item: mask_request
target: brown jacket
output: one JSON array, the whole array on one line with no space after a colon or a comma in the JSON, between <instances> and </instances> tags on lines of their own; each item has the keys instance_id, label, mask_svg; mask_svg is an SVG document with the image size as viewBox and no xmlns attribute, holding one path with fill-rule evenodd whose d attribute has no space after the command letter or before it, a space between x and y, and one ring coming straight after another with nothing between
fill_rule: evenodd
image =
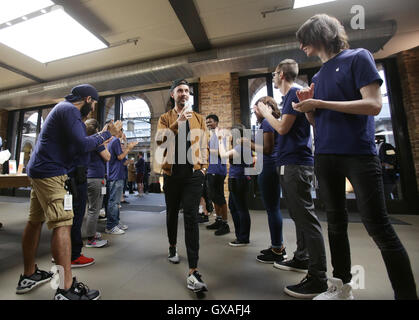
<instances>
[{"instance_id":1,"label":"brown jacket","mask_svg":"<svg viewBox=\"0 0 419 320\"><path fill-rule=\"evenodd\" d=\"M192 160L194 165L193 170L207 170L208 166L208 157L209 153L207 135L207 130L204 117L196 112L192 112L192 117L188 120L191 133L191 149L196 152L192 152ZM160 116L157 127L156 142L158 146L167 141L167 130L169 130L176 136L178 133L178 123L177 121L178 115L174 108ZM171 175L172 171L172 164L168 164L168 149L166 148L158 161L161 162L161 168L166 175ZM174 156L174 140L171 148L172 156ZM156 151L156 157L159 158L159 157Z\"/></svg>"},{"instance_id":2,"label":"brown jacket","mask_svg":"<svg viewBox=\"0 0 419 320\"><path fill-rule=\"evenodd\" d=\"M128 182L135 182L136 180L136 171L134 163L131 162L131 159L130 162L127 167L128 171Z\"/></svg>"}]
</instances>

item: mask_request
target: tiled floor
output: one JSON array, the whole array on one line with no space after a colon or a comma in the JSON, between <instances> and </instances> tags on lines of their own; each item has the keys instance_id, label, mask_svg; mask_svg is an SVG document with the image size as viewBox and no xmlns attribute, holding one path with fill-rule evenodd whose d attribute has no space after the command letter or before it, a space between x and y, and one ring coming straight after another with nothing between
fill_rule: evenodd
<instances>
[{"instance_id":1,"label":"tiled floor","mask_svg":"<svg viewBox=\"0 0 419 320\"><path fill-rule=\"evenodd\" d=\"M179 220L178 244L181 261L179 265L172 265L167 260L167 251L168 247L165 224L165 212L121 211L121 221L129 226L127 234L118 236L104 235L110 242L110 246L105 248L83 248L83 254L96 259L96 263L88 267L73 270L75 276L90 287L101 290L103 299L197 299L196 295L186 289L186 274L188 269L184 241L184 231L182 215ZM252 211L251 245L247 247L232 248L228 246L228 242L233 239L233 233L219 237L214 236L204 225L200 225L200 271L209 288L206 299L237 300L253 300L292 299L283 293L283 286L300 282L304 275L275 269L271 265L259 263L255 259L261 249L266 248L269 244L269 236L266 213L262 211ZM52 299L54 292L50 285L46 284L26 295L16 295L15 290L19 275L22 271L21 238L27 217L29 205L28 199L15 198L11 203L9 198L0 197L0 220L4 225L0 232L0 300L9 299ZM393 294L379 251L361 223L350 223L349 228L353 265L361 266L365 272L365 289L354 290L356 299L393 299ZM394 225L409 254L416 281L419 282L419 216L398 215L397 218L411 225ZM51 232L44 227L38 254L37 264L44 269L51 269L50 240ZM128 199L133 205L164 206L163 194L150 194L140 199L130 195ZM291 257L295 247L295 232L292 220L284 218L284 237L287 251ZM331 269L327 238L326 237L329 276ZM104 231L104 223L100 222L99 231ZM326 224L322 222L323 230L326 236Z\"/></svg>"}]
</instances>

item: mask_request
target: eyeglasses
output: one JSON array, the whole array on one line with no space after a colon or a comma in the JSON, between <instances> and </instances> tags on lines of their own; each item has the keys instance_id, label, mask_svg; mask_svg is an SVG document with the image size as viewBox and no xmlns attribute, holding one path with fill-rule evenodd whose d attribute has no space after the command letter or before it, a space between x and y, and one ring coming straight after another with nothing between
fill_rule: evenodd
<instances>
[{"instance_id":1,"label":"eyeglasses","mask_svg":"<svg viewBox=\"0 0 419 320\"><path fill-rule=\"evenodd\" d=\"M279 72L272 72L272 76L274 79L275 75L279 74L278 75L281 73Z\"/></svg>"}]
</instances>

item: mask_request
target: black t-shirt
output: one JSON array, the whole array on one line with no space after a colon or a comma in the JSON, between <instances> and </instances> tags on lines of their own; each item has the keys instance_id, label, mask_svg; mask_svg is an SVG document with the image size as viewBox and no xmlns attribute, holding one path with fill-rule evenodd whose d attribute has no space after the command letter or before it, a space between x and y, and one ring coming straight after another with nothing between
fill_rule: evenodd
<instances>
[{"instance_id":1,"label":"black t-shirt","mask_svg":"<svg viewBox=\"0 0 419 320\"><path fill-rule=\"evenodd\" d=\"M183 122L179 122L178 127L178 134L175 139L175 157L174 164L172 170L172 176L181 177L188 177L192 176L193 172L193 165L188 160L187 153L191 146L191 143L188 138L188 135L190 131L189 121L187 120ZM180 150L181 152L185 152L184 155L179 154L179 146L182 142L186 146L185 150ZM182 133L185 132L185 134ZM186 159L186 164L185 162Z\"/></svg>"}]
</instances>

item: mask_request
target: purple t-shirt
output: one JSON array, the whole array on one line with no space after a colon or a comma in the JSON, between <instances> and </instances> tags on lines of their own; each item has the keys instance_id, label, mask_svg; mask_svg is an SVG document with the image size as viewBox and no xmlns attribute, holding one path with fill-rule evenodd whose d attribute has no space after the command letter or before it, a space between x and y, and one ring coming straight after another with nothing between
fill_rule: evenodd
<instances>
[{"instance_id":1,"label":"purple t-shirt","mask_svg":"<svg viewBox=\"0 0 419 320\"><path fill-rule=\"evenodd\" d=\"M95 150L90 152L90 161L88 165L88 172L87 177L93 179L102 179L105 177L105 173L106 163L103 159L100 154L106 148L102 145L101 145Z\"/></svg>"},{"instance_id":2,"label":"purple t-shirt","mask_svg":"<svg viewBox=\"0 0 419 320\"><path fill-rule=\"evenodd\" d=\"M48 115L44 123L40 133L33 153L27 166L27 173L30 178L48 178L67 174L78 154L88 153L93 150L105 140L109 139L112 135L107 131L104 133L87 136L84 124L81 119L80 111L71 103L67 101L62 101L55 106Z\"/></svg>"},{"instance_id":3,"label":"purple t-shirt","mask_svg":"<svg viewBox=\"0 0 419 320\"><path fill-rule=\"evenodd\" d=\"M350 101L363 99L360 92L361 88L374 82L378 82L380 86L383 81L379 75L373 58L370 52L362 48L360 49L346 49L324 64L312 80L315 84L314 94L314 98L329 101ZM348 114L324 109L317 109L315 112L315 154L343 154L376 155L375 138L375 125L373 116Z\"/></svg>"},{"instance_id":4,"label":"purple t-shirt","mask_svg":"<svg viewBox=\"0 0 419 320\"><path fill-rule=\"evenodd\" d=\"M312 146L312 141L310 133L310 125L304 114L296 111L292 108L292 102L298 103L298 99L296 95L298 88L292 87L283 98L283 105L282 114L288 114L296 116L295 122L287 134L283 135L278 135L277 139L278 149L278 153L276 165L278 166L287 165L294 165L313 166L314 163L313 158L311 144Z\"/></svg>"},{"instance_id":5,"label":"purple t-shirt","mask_svg":"<svg viewBox=\"0 0 419 320\"><path fill-rule=\"evenodd\" d=\"M209 161L209 165L207 173L210 174L215 174L225 176L227 175L227 166L225 162L224 164L221 158L221 157L211 154L210 153ZM219 148L219 142L218 138L216 134L212 132L211 135L209 142L209 148L213 150L218 150Z\"/></svg>"},{"instance_id":6,"label":"purple t-shirt","mask_svg":"<svg viewBox=\"0 0 419 320\"><path fill-rule=\"evenodd\" d=\"M125 159L120 160L119 161L118 156L123 153L121 146L120 140L116 138L115 137L108 145L108 150L110 153L111 157L109 162L107 162L107 178L109 181L124 180L125 178L124 167L126 167L122 164L125 162Z\"/></svg>"},{"instance_id":7,"label":"purple t-shirt","mask_svg":"<svg viewBox=\"0 0 419 320\"><path fill-rule=\"evenodd\" d=\"M278 143L277 138L278 134L276 131L269 123L266 119L263 119L263 120L260 125L259 129L263 130L263 134L266 132L270 132L274 133L274 145L273 152L269 155L263 154L263 168L275 168L276 164L276 160L278 152ZM260 134L258 130L257 135L259 135ZM263 137L262 140L263 142Z\"/></svg>"}]
</instances>

